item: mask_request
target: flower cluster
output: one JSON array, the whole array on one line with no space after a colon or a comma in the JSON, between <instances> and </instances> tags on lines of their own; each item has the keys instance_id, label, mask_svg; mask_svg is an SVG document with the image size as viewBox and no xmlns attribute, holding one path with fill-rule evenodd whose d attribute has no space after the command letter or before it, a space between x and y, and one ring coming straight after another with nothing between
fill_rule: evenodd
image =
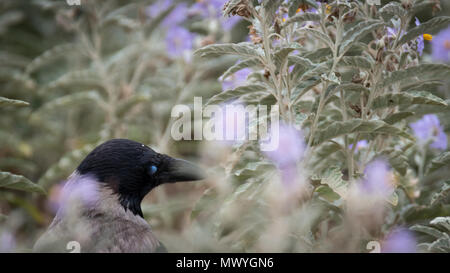
<instances>
[{"instance_id":1,"label":"flower cluster","mask_svg":"<svg viewBox=\"0 0 450 273\"><path fill-rule=\"evenodd\" d=\"M279 128L279 140L277 149L273 151L269 151L265 152L266 156L275 164L280 171L282 176L282 180L285 185L289 187L297 180L298 176L298 164L303 158L304 153L305 149L305 143L304 138L302 132L293 127L293 126L282 123Z\"/></svg>"},{"instance_id":2,"label":"flower cluster","mask_svg":"<svg viewBox=\"0 0 450 273\"><path fill-rule=\"evenodd\" d=\"M167 11L172 8L169 14L164 19L162 24L167 30L165 42L168 55L173 58L182 57L185 61L189 62L194 44L197 35L187 29L183 23L188 19L195 16L214 22L218 22L224 31L230 31L233 27L241 19L238 17L228 17L226 18L221 15L221 8L226 1L224 0L203 0L197 1L189 7L187 3L176 3L172 0L160 0L146 8L146 13L149 18L155 18L160 14ZM210 25L214 27L214 23Z\"/></svg>"},{"instance_id":3,"label":"flower cluster","mask_svg":"<svg viewBox=\"0 0 450 273\"><path fill-rule=\"evenodd\" d=\"M423 118L415 122L410 124L411 128L412 128L415 135L419 144L423 145L427 143L427 142L431 142L430 147L437 149L444 150L447 148L447 136L442 127L437 116L433 114L428 114L423 116Z\"/></svg>"}]
</instances>

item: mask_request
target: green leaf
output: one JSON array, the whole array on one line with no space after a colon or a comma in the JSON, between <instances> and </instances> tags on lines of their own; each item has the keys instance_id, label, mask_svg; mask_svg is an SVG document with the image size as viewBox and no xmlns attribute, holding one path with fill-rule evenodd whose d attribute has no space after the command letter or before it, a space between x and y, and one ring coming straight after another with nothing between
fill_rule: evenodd
<instances>
[{"instance_id":1,"label":"green leaf","mask_svg":"<svg viewBox=\"0 0 450 273\"><path fill-rule=\"evenodd\" d=\"M315 149L315 153L319 158L323 158L327 157L336 152L344 148L339 144L333 141L334 142L329 142L321 144L318 148Z\"/></svg>"},{"instance_id":2,"label":"green leaf","mask_svg":"<svg viewBox=\"0 0 450 273\"><path fill-rule=\"evenodd\" d=\"M280 5L281 4L281 0L263 0L261 4L263 8L264 12L263 17L266 25L268 26L272 25L272 22L274 18L276 15L276 11Z\"/></svg>"},{"instance_id":3,"label":"green leaf","mask_svg":"<svg viewBox=\"0 0 450 273\"><path fill-rule=\"evenodd\" d=\"M431 204L432 206L441 203L447 197L450 192L450 181L445 181L443 185L439 191L433 194L433 195L431 198L430 206Z\"/></svg>"},{"instance_id":4,"label":"green leaf","mask_svg":"<svg viewBox=\"0 0 450 273\"><path fill-rule=\"evenodd\" d=\"M331 49L328 47L324 48L320 48L314 51L305 53L303 56L304 57L309 59L312 61L316 61L323 58L330 57L332 53Z\"/></svg>"},{"instance_id":5,"label":"green leaf","mask_svg":"<svg viewBox=\"0 0 450 273\"><path fill-rule=\"evenodd\" d=\"M334 44L332 40L329 37L329 36L317 30L308 28L302 28L297 32L306 32L306 33L311 35L315 38L322 41L323 42L331 49L335 48L334 47Z\"/></svg>"},{"instance_id":6,"label":"green leaf","mask_svg":"<svg viewBox=\"0 0 450 273\"><path fill-rule=\"evenodd\" d=\"M58 58L67 56L69 54L74 53L79 51L79 49L77 45L73 44L60 44L46 51L37 57L27 65L26 70L25 70L27 74L29 74L33 72L39 68L50 63L52 61Z\"/></svg>"},{"instance_id":7,"label":"green leaf","mask_svg":"<svg viewBox=\"0 0 450 273\"><path fill-rule=\"evenodd\" d=\"M315 190L319 195L321 197L330 202L333 202L340 199L340 195L333 191L329 186L325 185L319 185Z\"/></svg>"},{"instance_id":8,"label":"green leaf","mask_svg":"<svg viewBox=\"0 0 450 273\"><path fill-rule=\"evenodd\" d=\"M399 2L391 2L387 4L380 9L379 12L385 21L389 21L395 16L397 16L402 17L406 15L406 11Z\"/></svg>"},{"instance_id":9,"label":"green leaf","mask_svg":"<svg viewBox=\"0 0 450 273\"><path fill-rule=\"evenodd\" d=\"M437 4L435 0L422 0L424 1L418 0L417 2L416 0L410 11L410 14L413 15L417 13L421 12L425 10L431 10L431 5Z\"/></svg>"},{"instance_id":10,"label":"green leaf","mask_svg":"<svg viewBox=\"0 0 450 273\"><path fill-rule=\"evenodd\" d=\"M339 54L342 55L349 50L352 46L354 44L371 32L382 26L384 26L384 23L377 20L372 20L368 21L364 21L358 24L349 30L345 33L343 38L342 43L339 48Z\"/></svg>"},{"instance_id":11,"label":"green leaf","mask_svg":"<svg viewBox=\"0 0 450 273\"><path fill-rule=\"evenodd\" d=\"M436 17L415 27L408 31L405 35L400 38L398 45L400 46L407 42L416 38L417 36L422 35L428 33L428 34L432 34L438 31L442 28L447 27L450 23L450 16L443 16L439 17Z\"/></svg>"},{"instance_id":12,"label":"green leaf","mask_svg":"<svg viewBox=\"0 0 450 273\"><path fill-rule=\"evenodd\" d=\"M410 92L394 93L390 93L379 96L374 99L372 105L372 109L376 109L396 106L401 105L425 104L434 105L447 106L446 102L440 98L428 92L422 91L412 91Z\"/></svg>"},{"instance_id":13,"label":"green leaf","mask_svg":"<svg viewBox=\"0 0 450 273\"><path fill-rule=\"evenodd\" d=\"M409 134L394 126L388 124L381 120L377 120L365 121L361 119L352 119L352 120L341 122L335 122L326 128L317 130L315 138L313 142L314 145L317 145L333 138L353 133L383 134L388 134L400 136L413 140L414 138Z\"/></svg>"},{"instance_id":14,"label":"green leaf","mask_svg":"<svg viewBox=\"0 0 450 273\"><path fill-rule=\"evenodd\" d=\"M248 58L253 57L259 57L260 55L258 51L252 44L245 42L246 43L232 44L234 43L222 44L214 44L208 45L195 51L194 55L198 55L202 57L215 57L225 55L235 55L244 57Z\"/></svg>"},{"instance_id":15,"label":"green leaf","mask_svg":"<svg viewBox=\"0 0 450 273\"><path fill-rule=\"evenodd\" d=\"M369 70L372 68L373 62L367 58L362 56L344 56L340 61L338 64L339 67L353 67L362 69Z\"/></svg>"},{"instance_id":16,"label":"green leaf","mask_svg":"<svg viewBox=\"0 0 450 273\"><path fill-rule=\"evenodd\" d=\"M60 77L56 80L49 83L47 87L53 89L75 86L80 87L80 86L93 87L99 87L103 88L103 85L95 70L91 69L84 70L70 71Z\"/></svg>"},{"instance_id":17,"label":"green leaf","mask_svg":"<svg viewBox=\"0 0 450 273\"><path fill-rule=\"evenodd\" d=\"M387 149L389 150L382 151L381 154L386 156L391 166L398 172L402 175L405 175L409 166L408 162L408 158L405 156L403 151L399 150Z\"/></svg>"},{"instance_id":18,"label":"green leaf","mask_svg":"<svg viewBox=\"0 0 450 273\"><path fill-rule=\"evenodd\" d=\"M273 57L276 67L279 69L284 65L287 59L289 54L293 51L297 49L296 47L285 47L275 52Z\"/></svg>"},{"instance_id":19,"label":"green leaf","mask_svg":"<svg viewBox=\"0 0 450 273\"><path fill-rule=\"evenodd\" d=\"M213 188L209 188L205 190L203 194L200 198L195 204L192 210L191 215L191 219L195 219L198 215L204 211L205 211L205 208L209 208L217 204L218 195L216 190Z\"/></svg>"},{"instance_id":20,"label":"green leaf","mask_svg":"<svg viewBox=\"0 0 450 273\"><path fill-rule=\"evenodd\" d=\"M319 64L307 71L302 75L298 81L301 82L305 80L312 78L310 77L320 76L325 73L329 72L330 66L330 62L324 62Z\"/></svg>"},{"instance_id":21,"label":"green leaf","mask_svg":"<svg viewBox=\"0 0 450 273\"><path fill-rule=\"evenodd\" d=\"M314 87L318 85L322 81L319 79L309 79L311 80L301 81L302 82L298 85L297 85L292 93L291 97L291 101L295 102L303 96L303 95Z\"/></svg>"},{"instance_id":22,"label":"green leaf","mask_svg":"<svg viewBox=\"0 0 450 273\"><path fill-rule=\"evenodd\" d=\"M9 99L4 97L0 97L0 107L11 106L18 107L29 106L29 103L24 101L19 100Z\"/></svg>"},{"instance_id":23,"label":"green leaf","mask_svg":"<svg viewBox=\"0 0 450 273\"><path fill-rule=\"evenodd\" d=\"M341 84L336 88L336 92L340 90L356 92L360 92L368 95L370 92L370 90L362 85L361 84L349 83L344 83L346 84Z\"/></svg>"},{"instance_id":24,"label":"green leaf","mask_svg":"<svg viewBox=\"0 0 450 273\"><path fill-rule=\"evenodd\" d=\"M313 63L310 59L295 55L292 55L288 57L289 62L292 64L300 65L306 68L307 69L309 69L313 67L317 66L317 64Z\"/></svg>"},{"instance_id":25,"label":"green leaf","mask_svg":"<svg viewBox=\"0 0 450 273\"><path fill-rule=\"evenodd\" d=\"M391 75L386 78L380 83L380 87L386 87L399 82L406 82L411 83L414 79L430 81L436 79L442 79L447 77L450 73L450 66L443 64L423 64L416 66L405 69L392 72Z\"/></svg>"},{"instance_id":26,"label":"green leaf","mask_svg":"<svg viewBox=\"0 0 450 273\"><path fill-rule=\"evenodd\" d=\"M409 228L412 230L418 232L424 233L429 235L437 239L442 237L444 236L443 232L442 232L437 229L430 227L422 225L415 225Z\"/></svg>"},{"instance_id":27,"label":"green leaf","mask_svg":"<svg viewBox=\"0 0 450 273\"><path fill-rule=\"evenodd\" d=\"M430 224L440 227L444 228L448 231L450 231L450 216L445 216L447 217L437 217L431 221L430 220Z\"/></svg>"},{"instance_id":28,"label":"green leaf","mask_svg":"<svg viewBox=\"0 0 450 273\"><path fill-rule=\"evenodd\" d=\"M251 162L247 163L244 167L234 171L234 175L239 176L251 176L255 174L255 172L260 172L269 168L273 168L274 167L272 163L268 162L260 161L256 162Z\"/></svg>"},{"instance_id":29,"label":"green leaf","mask_svg":"<svg viewBox=\"0 0 450 273\"><path fill-rule=\"evenodd\" d=\"M45 190L39 185L34 183L28 179L23 176L19 175L17 175L7 172L0 172L0 187L24 191L30 192L34 192L38 193L45 194Z\"/></svg>"},{"instance_id":30,"label":"green leaf","mask_svg":"<svg viewBox=\"0 0 450 273\"><path fill-rule=\"evenodd\" d=\"M402 120L412 116L414 115L414 112L399 112L391 114L384 119L382 120L388 124L392 125Z\"/></svg>"},{"instance_id":31,"label":"green leaf","mask_svg":"<svg viewBox=\"0 0 450 273\"><path fill-rule=\"evenodd\" d=\"M313 13L299 13L287 19L283 26L284 27L285 27L290 24L295 23L307 22L308 21L316 22L320 21L321 18L319 14Z\"/></svg>"},{"instance_id":32,"label":"green leaf","mask_svg":"<svg viewBox=\"0 0 450 273\"><path fill-rule=\"evenodd\" d=\"M398 196L395 191L391 194L391 195L385 198L387 202L389 202L391 205L396 206L398 203Z\"/></svg>"},{"instance_id":33,"label":"green leaf","mask_svg":"<svg viewBox=\"0 0 450 273\"><path fill-rule=\"evenodd\" d=\"M442 167L449 166L450 166L450 153L449 151L441 154L432 160L430 164L429 164L426 172L427 174L435 171Z\"/></svg>"},{"instance_id":34,"label":"green leaf","mask_svg":"<svg viewBox=\"0 0 450 273\"><path fill-rule=\"evenodd\" d=\"M43 112L52 111L58 108L65 107L82 104L91 101L95 102L102 106L104 103L100 95L95 91L89 91L85 92L80 92L60 97L50 101L45 104L33 114L39 114Z\"/></svg>"},{"instance_id":35,"label":"green leaf","mask_svg":"<svg viewBox=\"0 0 450 273\"><path fill-rule=\"evenodd\" d=\"M220 78L223 79L225 79L236 72L240 70L248 67L257 66L262 66L260 59L255 57L256 58L250 58L242 61L232 66L225 71Z\"/></svg>"},{"instance_id":36,"label":"green leaf","mask_svg":"<svg viewBox=\"0 0 450 273\"><path fill-rule=\"evenodd\" d=\"M120 102L117 107L117 115L118 117L122 117L135 106L141 103L145 102L149 102L151 99L151 95L149 94L136 93L124 101Z\"/></svg>"},{"instance_id":37,"label":"green leaf","mask_svg":"<svg viewBox=\"0 0 450 273\"><path fill-rule=\"evenodd\" d=\"M348 182L342 179L343 174L342 173L339 167L335 166L333 166L325 171L319 178L321 180L321 184L327 185L328 186L336 193L340 196L340 197L345 199L347 195L348 186Z\"/></svg>"},{"instance_id":38,"label":"green leaf","mask_svg":"<svg viewBox=\"0 0 450 273\"><path fill-rule=\"evenodd\" d=\"M231 99L257 92L267 92L267 88L265 85L259 84L252 84L250 85L240 86L234 89L230 90L224 91L214 96L208 101L206 105L222 103Z\"/></svg>"},{"instance_id":39,"label":"green leaf","mask_svg":"<svg viewBox=\"0 0 450 273\"><path fill-rule=\"evenodd\" d=\"M88 144L80 148L69 152L59 159L60 160L49 168L47 170L41 177L38 182L43 188L47 189L54 183L59 179L64 179L71 174L76 167L89 153L91 151L95 148L95 145Z\"/></svg>"}]
</instances>

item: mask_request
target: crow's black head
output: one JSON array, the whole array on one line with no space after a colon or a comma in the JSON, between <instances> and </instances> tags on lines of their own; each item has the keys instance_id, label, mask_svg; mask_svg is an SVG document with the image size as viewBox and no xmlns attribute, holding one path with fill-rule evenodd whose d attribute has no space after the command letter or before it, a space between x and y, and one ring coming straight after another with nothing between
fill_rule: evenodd
<instances>
[{"instance_id":1,"label":"crow's black head","mask_svg":"<svg viewBox=\"0 0 450 273\"><path fill-rule=\"evenodd\" d=\"M142 215L140 204L145 195L155 187L164 183L199 180L204 178L202 171L193 164L183 160L172 158L166 155L160 154L140 143L125 139L113 139L102 144L97 147L82 161L77 170L80 175L92 175L99 181L104 183L119 195L120 202L125 209L129 209L135 214Z\"/></svg>"}]
</instances>

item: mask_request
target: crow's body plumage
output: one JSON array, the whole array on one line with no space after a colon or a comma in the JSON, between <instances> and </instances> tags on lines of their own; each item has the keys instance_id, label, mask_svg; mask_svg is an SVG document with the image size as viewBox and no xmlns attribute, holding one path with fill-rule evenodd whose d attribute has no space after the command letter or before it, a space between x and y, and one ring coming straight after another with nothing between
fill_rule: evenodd
<instances>
[{"instance_id":1,"label":"crow's body plumage","mask_svg":"<svg viewBox=\"0 0 450 273\"><path fill-rule=\"evenodd\" d=\"M53 221L47 230L36 243L33 250L37 252L67 252L69 242L74 241L81 246L80 252L160 252L166 249L155 237L148 223L144 220L140 205L141 201L149 191L160 184L173 182L198 180L204 178L200 170L192 164L186 161L172 158L166 155L160 154L140 143L124 139L115 139L106 142L94 149L82 162L77 169L69 178L62 191L60 207Z\"/></svg>"}]
</instances>

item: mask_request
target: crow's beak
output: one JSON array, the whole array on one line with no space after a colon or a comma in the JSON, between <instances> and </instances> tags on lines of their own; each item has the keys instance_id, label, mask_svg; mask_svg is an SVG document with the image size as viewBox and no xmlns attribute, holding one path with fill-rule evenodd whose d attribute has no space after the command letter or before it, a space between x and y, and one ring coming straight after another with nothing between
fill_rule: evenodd
<instances>
[{"instance_id":1,"label":"crow's beak","mask_svg":"<svg viewBox=\"0 0 450 273\"><path fill-rule=\"evenodd\" d=\"M168 174L167 180L164 181L164 183L170 183L186 181L202 180L207 176L202 169L194 164L182 159L171 159L168 164L167 168Z\"/></svg>"}]
</instances>

